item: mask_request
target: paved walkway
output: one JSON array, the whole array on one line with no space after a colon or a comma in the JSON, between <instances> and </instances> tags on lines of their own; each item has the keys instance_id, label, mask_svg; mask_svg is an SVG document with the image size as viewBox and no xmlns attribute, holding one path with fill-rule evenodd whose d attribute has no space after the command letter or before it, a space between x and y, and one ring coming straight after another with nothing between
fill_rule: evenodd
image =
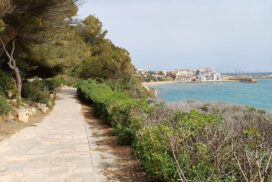
<instances>
[{"instance_id":1,"label":"paved walkway","mask_svg":"<svg viewBox=\"0 0 272 182\"><path fill-rule=\"evenodd\" d=\"M40 123L35 126L26 128L20 131L8 139L5 140L0 143L0 182L15 182L19 181L30 182L54 181L58 182L63 181L78 181L95 182L108 181L102 172L103 168L101 161L101 157L95 149L95 142L92 141L92 132L85 121L81 111L81 106L75 97L76 97L76 89L67 88L69 89L64 89L59 93L54 110ZM113 157L109 152L109 158Z\"/></svg>"}]
</instances>

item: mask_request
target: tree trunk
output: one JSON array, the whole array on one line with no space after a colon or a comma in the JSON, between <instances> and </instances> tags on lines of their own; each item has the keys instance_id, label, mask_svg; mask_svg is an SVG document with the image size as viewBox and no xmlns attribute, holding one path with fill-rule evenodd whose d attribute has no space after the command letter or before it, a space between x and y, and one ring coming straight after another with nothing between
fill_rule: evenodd
<instances>
[{"instance_id":1,"label":"tree trunk","mask_svg":"<svg viewBox=\"0 0 272 182\"><path fill-rule=\"evenodd\" d=\"M16 80L17 92L18 95L20 100L21 100L22 84L22 81L19 69L18 68L17 66L13 71L14 71L15 76Z\"/></svg>"},{"instance_id":2,"label":"tree trunk","mask_svg":"<svg viewBox=\"0 0 272 182\"><path fill-rule=\"evenodd\" d=\"M8 63L7 63L9 67L14 73L16 81L17 92L19 100L21 100L22 81L19 68L18 67L16 63L16 61L13 56L15 51L15 40L12 41L12 48L10 52L7 50L6 46L1 38L0 39L1 43L5 53L8 58Z\"/></svg>"}]
</instances>

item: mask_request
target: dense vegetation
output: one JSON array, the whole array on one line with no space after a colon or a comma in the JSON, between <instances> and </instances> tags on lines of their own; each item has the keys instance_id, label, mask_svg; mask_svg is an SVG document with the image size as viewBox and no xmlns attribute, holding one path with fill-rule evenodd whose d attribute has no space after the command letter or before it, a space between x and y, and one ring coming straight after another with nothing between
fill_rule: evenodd
<instances>
[{"instance_id":1,"label":"dense vegetation","mask_svg":"<svg viewBox=\"0 0 272 182\"><path fill-rule=\"evenodd\" d=\"M99 84L95 81L92 80L86 81L83 80L78 83L78 94L84 99L94 105L97 114L111 125L114 127L116 135L118 136L120 144L131 144L134 138L135 127L138 127L139 123L137 123L137 118L133 118L133 114L145 111L149 109L147 102L143 99L137 99L129 97L128 95L122 92L114 91L107 85L103 83Z\"/></svg>"},{"instance_id":2,"label":"dense vegetation","mask_svg":"<svg viewBox=\"0 0 272 182\"><path fill-rule=\"evenodd\" d=\"M12 109L5 99L0 95L0 117L2 114L6 114L12 110Z\"/></svg>"},{"instance_id":3,"label":"dense vegetation","mask_svg":"<svg viewBox=\"0 0 272 182\"><path fill-rule=\"evenodd\" d=\"M96 109L98 115L110 123L114 128L114 133L118 136L120 144L132 144L135 155L141 160L144 167L149 174L154 177L166 181L246 181L272 181L272 165L271 160L272 154L272 147L271 143L272 135L272 124L271 115L264 112L250 108L228 107L215 107L210 104L194 107L187 111L180 109L169 108L162 104L148 104L147 101L140 99L134 99L123 93L114 91L108 85L91 80L87 81L81 81L78 85L78 92L80 96L90 102Z\"/></svg>"},{"instance_id":4,"label":"dense vegetation","mask_svg":"<svg viewBox=\"0 0 272 182\"><path fill-rule=\"evenodd\" d=\"M10 73L14 78L17 91L17 98L21 97L22 86L26 79L34 77L47 78L53 77L61 74L74 79L86 78L103 79L125 83L135 83L132 85L137 85L134 75L134 69L129 54L125 49L115 46L111 41L106 38L107 31L102 29L102 24L95 16L90 16L83 20L74 20L73 17L77 12L77 0L4 0L0 0L0 69ZM143 92L140 87L135 86L137 92Z\"/></svg>"},{"instance_id":5,"label":"dense vegetation","mask_svg":"<svg viewBox=\"0 0 272 182\"><path fill-rule=\"evenodd\" d=\"M28 99L28 100L33 102L46 104L46 105L50 107L53 105L52 100L51 98L50 100L50 93L54 93L56 90L56 89L60 87L62 82L56 79L47 79L45 80L33 80L35 81L25 83L22 88L22 97Z\"/></svg>"},{"instance_id":6,"label":"dense vegetation","mask_svg":"<svg viewBox=\"0 0 272 182\"><path fill-rule=\"evenodd\" d=\"M128 52L124 49L118 47L106 38L107 31L103 30L101 22L95 16L89 16L83 20L72 19L78 11L77 0L0 0L0 94L2 98L11 99L17 99L19 103L22 97L33 102L48 103L49 94L56 85L52 85L52 81L59 86L62 83L66 85L75 85L77 81L82 78L91 78L105 81L114 85L115 89L125 91L134 97L141 97L146 95L146 91L141 87L140 81L134 76L134 69ZM34 78L37 79L33 82L27 81Z\"/></svg>"}]
</instances>

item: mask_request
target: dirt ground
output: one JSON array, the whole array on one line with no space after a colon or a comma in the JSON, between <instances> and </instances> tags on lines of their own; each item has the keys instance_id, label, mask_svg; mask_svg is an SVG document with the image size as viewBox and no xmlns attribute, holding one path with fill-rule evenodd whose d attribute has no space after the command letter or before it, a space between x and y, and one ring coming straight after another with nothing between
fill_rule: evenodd
<instances>
[{"instance_id":1,"label":"dirt ground","mask_svg":"<svg viewBox=\"0 0 272 182\"><path fill-rule=\"evenodd\" d=\"M37 123L39 123L44 117L48 115L51 111L45 114L39 111L37 111L37 115L33 116L30 117L28 123L25 123L21 121L17 120L14 119L14 120L2 117L0 119L0 141L1 141L7 138L15 133L20 130L26 127L35 127Z\"/></svg>"}]
</instances>

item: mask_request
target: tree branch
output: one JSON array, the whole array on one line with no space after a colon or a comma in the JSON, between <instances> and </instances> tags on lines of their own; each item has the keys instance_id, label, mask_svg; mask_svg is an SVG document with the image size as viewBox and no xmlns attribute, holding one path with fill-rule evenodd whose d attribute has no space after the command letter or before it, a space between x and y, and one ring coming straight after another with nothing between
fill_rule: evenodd
<instances>
[{"instance_id":1,"label":"tree branch","mask_svg":"<svg viewBox=\"0 0 272 182\"><path fill-rule=\"evenodd\" d=\"M269 157L269 159L266 166L265 170L265 174L266 174L269 168L272 157L272 152L271 150Z\"/></svg>"},{"instance_id":2,"label":"tree branch","mask_svg":"<svg viewBox=\"0 0 272 182\"><path fill-rule=\"evenodd\" d=\"M173 156L177 165L177 168L180 179L180 181L185 182L187 182L187 180L180 166L175 153L174 150L174 149L171 139L170 140L170 146L172 153Z\"/></svg>"},{"instance_id":3,"label":"tree branch","mask_svg":"<svg viewBox=\"0 0 272 182\"><path fill-rule=\"evenodd\" d=\"M13 58L13 56L15 49L15 40L13 40L11 53L10 54L6 48L6 46L3 41L1 37L0 40L0 41L2 45L4 51L9 60L8 59L8 63L7 63L10 68L14 70L16 69L16 64Z\"/></svg>"},{"instance_id":4,"label":"tree branch","mask_svg":"<svg viewBox=\"0 0 272 182\"><path fill-rule=\"evenodd\" d=\"M242 173L243 176L246 182L250 182L249 181L246 176L242 168L237 156L235 150L234 151L234 147L233 143L231 144L233 153L236 160L239 168Z\"/></svg>"}]
</instances>

